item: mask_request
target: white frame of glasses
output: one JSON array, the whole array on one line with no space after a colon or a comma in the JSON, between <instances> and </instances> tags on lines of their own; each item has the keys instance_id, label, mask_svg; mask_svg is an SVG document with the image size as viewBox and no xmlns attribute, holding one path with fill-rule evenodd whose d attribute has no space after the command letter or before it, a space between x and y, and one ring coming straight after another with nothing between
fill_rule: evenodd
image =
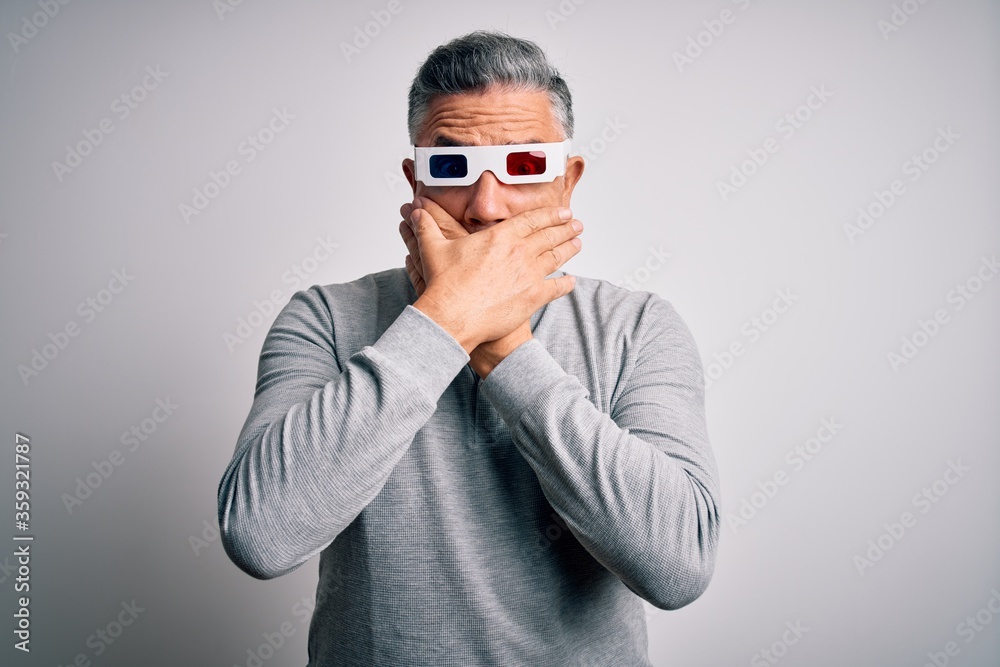
<instances>
[{"instance_id":1,"label":"white frame of glasses","mask_svg":"<svg viewBox=\"0 0 1000 667\"><path fill-rule=\"evenodd\" d=\"M571 148L571 139L562 142L476 146L430 147L414 147L415 179L427 186L466 186L475 183L485 171L490 170L502 183L511 184L550 182L564 174ZM541 174L518 176L508 175L506 168L506 156L512 152L528 152L542 149L546 154L546 171ZM430 175L429 161L431 156L441 154L461 154L467 158L468 174L462 178L435 178Z\"/></svg>"}]
</instances>

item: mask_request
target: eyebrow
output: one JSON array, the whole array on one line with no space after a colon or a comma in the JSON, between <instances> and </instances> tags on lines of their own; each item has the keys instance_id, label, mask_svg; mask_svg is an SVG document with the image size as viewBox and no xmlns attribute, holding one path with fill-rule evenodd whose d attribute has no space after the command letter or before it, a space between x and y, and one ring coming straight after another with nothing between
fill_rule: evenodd
<instances>
[{"instance_id":1,"label":"eyebrow","mask_svg":"<svg viewBox=\"0 0 1000 667\"><path fill-rule=\"evenodd\" d=\"M464 143L443 135L438 135L433 144L434 147L467 147L472 145ZM547 143L537 138L533 138L528 141L520 142L514 141L510 141L502 145L517 145L524 144Z\"/></svg>"}]
</instances>

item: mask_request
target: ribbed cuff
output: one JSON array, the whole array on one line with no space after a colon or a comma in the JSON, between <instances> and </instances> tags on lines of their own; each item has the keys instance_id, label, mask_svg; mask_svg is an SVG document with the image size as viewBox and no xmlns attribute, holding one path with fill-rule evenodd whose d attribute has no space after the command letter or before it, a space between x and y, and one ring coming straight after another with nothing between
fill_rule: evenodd
<instances>
[{"instance_id":1,"label":"ribbed cuff","mask_svg":"<svg viewBox=\"0 0 1000 667\"><path fill-rule=\"evenodd\" d=\"M372 346L381 354L388 358L394 367L400 374L412 379L414 389L438 399L471 358L454 337L424 313L411 305L407 305L398 317Z\"/></svg>"},{"instance_id":2,"label":"ribbed cuff","mask_svg":"<svg viewBox=\"0 0 1000 667\"><path fill-rule=\"evenodd\" d=\"M538 339L532 338L519 346L496 366L480 384L480 391L490 402L509 427L513 428L524 412L533 405L537 404L537 397L568 375Z\"/></svg>"}]
</instances>

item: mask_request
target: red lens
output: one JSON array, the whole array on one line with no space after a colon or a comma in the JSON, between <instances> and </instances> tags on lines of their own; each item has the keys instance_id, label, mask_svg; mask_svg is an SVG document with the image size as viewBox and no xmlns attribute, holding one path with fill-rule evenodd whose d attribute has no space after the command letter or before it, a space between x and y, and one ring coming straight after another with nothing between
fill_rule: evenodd
<instances>
[{"instance_id":1,"label":"red lens","mask_svg":"<svg viewBox=\"0 0 1000 667\"><path fill-rule=\"evenodd\" d=\"M512 176L518 176L539 175L545 173L546 169L546 157L544 152L540 151L532 151L530 152L513 152L508 154L507 159L507 173Z\"/></svg>"}]
</instances>

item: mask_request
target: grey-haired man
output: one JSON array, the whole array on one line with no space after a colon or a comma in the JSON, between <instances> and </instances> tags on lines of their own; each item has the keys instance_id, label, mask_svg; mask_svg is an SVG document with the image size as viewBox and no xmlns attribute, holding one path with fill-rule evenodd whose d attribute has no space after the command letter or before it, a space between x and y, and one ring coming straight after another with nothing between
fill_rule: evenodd
<instances>
[{"instance_id":1,"label":"grey-haired man","mask_svg":"<svg viewBox=\"0 0 1000 667\"><path fill-rule=\"evenodd\" d=\"M254 402L219 487L219 519L226 552L239 567L259 579L280 576L321 554L316 606L309 632L309 665L649 665L642 597L662 609L678 609L702 595L713 573L720 528L718 475L705 424L703 369L690 331L669 303L654 293L625 290L602 280L570 276L559 268L582 248L569 200L584 170L582 158L561 152L574 127L568 86L535 44L497 33L475 32L438 47L421 66L410 90L409 129L416 157L402 165L417 198L401 207L400 233L409 251L404 267L298 292L277 317L262 347Z\"/></svg>"}]
</instances>

